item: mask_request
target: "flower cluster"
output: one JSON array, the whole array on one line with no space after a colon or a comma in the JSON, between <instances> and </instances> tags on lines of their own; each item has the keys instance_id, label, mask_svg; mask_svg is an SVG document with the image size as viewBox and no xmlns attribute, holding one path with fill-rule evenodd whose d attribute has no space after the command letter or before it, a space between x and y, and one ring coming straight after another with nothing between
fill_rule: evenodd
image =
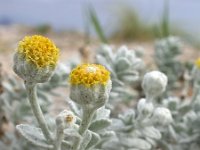
<instances>
[{"instance_id":1,"label":"flower cluster","mask_svg":"<svg viewBox=\"0 0 200 150\"><path fill-rule=\"evenodd\" d=\"M80 65L74 69L72 71L70 75L70 83L73 85L79 85L81 84L87 87L90 87L96 84L101 84L106 85L108 81L110 78L110 72L103 67L103 66L96 64L82 64L84 65Z\"/></svg>"},{"instance_id":2,"label":"flower cluster","mask_svg":"<svg viewBox=\"0 0 200 150\"><path fill-rule=\"evenodd\" d=\"M35 64L38 68L43 68L49 66L53 66L54 68L58 60L59 52L58 48L57 48L51 40L45 37L38 35L34 35L32 36L26 36L23 40L19 42L17 50L20 54L24 55L27 62L31 62Z\"/></svg>"}]
</instances>

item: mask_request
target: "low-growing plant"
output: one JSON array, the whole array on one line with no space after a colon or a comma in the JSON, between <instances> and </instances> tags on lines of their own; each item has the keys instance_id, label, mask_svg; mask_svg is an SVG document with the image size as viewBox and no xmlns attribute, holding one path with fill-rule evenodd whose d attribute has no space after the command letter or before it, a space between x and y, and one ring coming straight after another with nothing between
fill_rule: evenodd
<instances>
[{"instance_id":1,"label":"low-growing plant","mask_svg":"<svg viewBox=\"0 0 200 150\"><path fill-rule=\"evenodd\" d=\"M107 106L112 109L121 101L124 103L131 100L135 97L135 99L138 95L138 93L132 87L135 83L135 85L140 84L141 78L145 71L145 63L136 55L136 51L132 50L129 50L126 46L122 46L118 49L117 50L113 50L112 48L107 45L103 45L98 49L96 57L96 62L105 66L111 73L112 83L113 87L111 91L110 98L108 102Z\"/></svg>"},{"instance_id":2,"label":"low-growing plant","mask_svg":"<svg viewBox=\"0 0 200 150\"><path fill-rule=\"evenodd\" d=\"M70 71L66 67L57 63L59 56L59 50L52 41L45 37L37 35L25 37L22 41L20 41L14 56L14 71L24 82L9 77L6 82L0 78L0 84L4 88L0 98L0 112L17 128L12 133L1 135L0 147L4 150L21 150L32 149L43 150L47 149L58 150L160 150L199 150L199 140L200 134L199 123L200 105L199 101L200 95L199 91L200 87L200 61L198 58L192 70L181 64L176 60L176 56L181 52L179 39L174 38L170 38L159 41L156 45L156 52L155 56L157 65L160 71L145 71L144 62L137 55L134 50L130 50L124 46L115 51L108 45L103 45L97 53L96 60L96 64L81 64L75 67ZM70 90L68 98L64 97L67 101L69 107L59 113L55 116L51 115L48 108L52 102L53 97L46 96L50 94L56 95L52 92L56 87L68 86ZM193 86L187 86L187 91L190 87L193 91L192 97L186 94L184 99L178 95L170 96L174 91L176 83L180 82L178 73L183 73L188 70L188 80L183 81ZM128 100L135 101L135 106L131 105L128 110L116 111L115 105L126 103L128 95L132 95ZM141 84L142 89L138 90L134 89L137 84ZM2 117L0 123L0 131L2 131ZM6 140L12 143L6 144ZM145 97L140 98L144 93ZM68 85L66 80L68 76Z\"/></svg>"}]
</instances>

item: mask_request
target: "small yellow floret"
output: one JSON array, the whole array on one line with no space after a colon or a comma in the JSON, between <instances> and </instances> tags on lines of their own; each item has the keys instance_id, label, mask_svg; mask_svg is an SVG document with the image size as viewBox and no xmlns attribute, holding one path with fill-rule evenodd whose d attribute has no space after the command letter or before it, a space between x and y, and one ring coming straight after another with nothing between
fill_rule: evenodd
<instances>
[{"instance_id":1,"label":"small yellow floret","mask_svg":"<svg viewBox=\"0 0 200 150\"><path fill-rule=\"evenodd\" d=\"M27 62L31 62L35 64L38 68L41 68L49 66L55 67L58 59L59 54L59 50L51 40L45 37L39 35L36 35L32 36L25 36L23 40L19 42L17 52L24 55Z\"/></svg>"},{"instance_id":2,"label":"small yellow floret","mask_svg":"<svg viewBox=\"0 0 200 150\"><path fill-rule=\"evenodd\" d=\"M110 73L104 66L95 64L83 64L78 66L74 69L72 71L70 74L70 83L73 85L83 85L87 87L90 87L96 84L101 84L106 85L108 81L110 78Z\"/></svg>"},{"instance_id":3,"label":"small yellow floret","mask_svg":"<svg viewBox=\"0 0 200 150\"><path fill-rule=\"evenodd\" d=\"M72 122L74 119L75 118L71 115L69 113L66 117L66 122L68 123L72 123Z\"/></svg>"},{"instance_id":4,"label":"small yellow floret","mask_svg":"<svg viewBox=\"0 0 200 150\"><path fill-rule=\"evenodd\" d=\"M195 61L195 65L199 68L200 68L200 58L199 58Z\"/></svg>"}]
</instances>

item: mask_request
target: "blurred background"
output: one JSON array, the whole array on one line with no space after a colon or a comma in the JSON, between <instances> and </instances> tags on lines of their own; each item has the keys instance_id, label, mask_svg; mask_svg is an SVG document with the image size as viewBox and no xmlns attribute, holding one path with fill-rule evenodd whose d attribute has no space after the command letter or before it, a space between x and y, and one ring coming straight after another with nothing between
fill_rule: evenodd
<instances>
[{"instance_id":1,"label":"blurred background","mask_svg":"<svg viewBox=\"0 0 200 150\"><path fill-rule=\"evenodd\" d=\"M71 56L71 55L84 47L89 45L91 49L97 47L101 43L106 43L118 45L125 44L131 47L141 44L150 51L152 48L156 39L166 37L170 35L180 36L188 45L193 47L186 50L197 49L200 47L200 1L198 0L116 0L36 0L0 0L0 52L8 52L15 49L18 41L26 35L39 34L45 35L53 39L61 50L65 50L66 56ZM1 55L0 60L5 59Z\"/></svg>"}]
</instances>

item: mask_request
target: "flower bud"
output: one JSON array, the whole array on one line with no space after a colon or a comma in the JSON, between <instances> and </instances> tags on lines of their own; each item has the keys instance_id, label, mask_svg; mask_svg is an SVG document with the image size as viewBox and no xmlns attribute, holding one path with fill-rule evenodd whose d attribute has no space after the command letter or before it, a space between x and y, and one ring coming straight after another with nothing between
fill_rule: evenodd
<instances>
[{"instance_id":1,"label":"flower bud","mask_svg":"<svg viewBox=\"0 0 200 150\"><path fill-rule=\"evenodd\" d=\"M35 35L33 36L26 36L23 40L19 42L17 50L14 56L14 64L13 69L17 75L18 75L24 80L27 82L32 83L41 83L45 82L49 80L55 68L58 59L59 51L52 41L47 38L42 36Z\"/></svg>"},{"instance_id":2,"label":"flower bud","mask_svg":"<svg viewBox=\"0 0 200 150\"><path fill-rule=\"evenodd\" d=\"M111 84L110 75L109 71L104 68L103 66L94 64L85 64L79 66L72 70L72 71L70 75L70 83L71 85L70 98L77 103L83 106L90 106L96 108L98 108L104 105L108 99L111 88Z\"/></svg>"},{"instance_id":3,"label":"flower bud","mask_svg":"<svg viewBox=\"0 0 200 150\"><path fill-rule=\"evenodd\" d=\"M56 118L56 122L57 126L63 129L68 128L66 127L70 127L75 124L76 120L76 118L74 114L73 113L73 112L66 110L62 111Z\"/></svg>"},{"instance_id":4,"label":"flower bud","mask_svg":"<svg viewBox=\"0 0 200 150\"><path fill-rule=\"evenodd\" d=\"M171 113L169 110L170 109L159 107L158 108L157 107L153 113L152 120L155 124L159 124L165 126L163 125L167 125L169 124L173 121Z\"/></svg>"},{"instance_id":5,"label":"flower bud","mask_svg":"<svg viewBox=\"0 0 200 150\"><path fill-rule=\"evenodd\" d=\"M152 103L147 101L146 99L140 99L137 105L137 108L139 115L146 117L148 117L152 114L154 107Z\"/></svg>"},{"instance_id":6,"label":"flower bud","mask_svg":"<svg viewBox=\"0 0 200 150\"><path fill-rule=\"evenodd\" d=\"M143 88L146 96L148 98L154 98L160 95L164 92L168 81L167 77L164 73L157 71L151 71L153 72L146 73L143 80L142 85Z\"/></svg>"}]
</instances>

